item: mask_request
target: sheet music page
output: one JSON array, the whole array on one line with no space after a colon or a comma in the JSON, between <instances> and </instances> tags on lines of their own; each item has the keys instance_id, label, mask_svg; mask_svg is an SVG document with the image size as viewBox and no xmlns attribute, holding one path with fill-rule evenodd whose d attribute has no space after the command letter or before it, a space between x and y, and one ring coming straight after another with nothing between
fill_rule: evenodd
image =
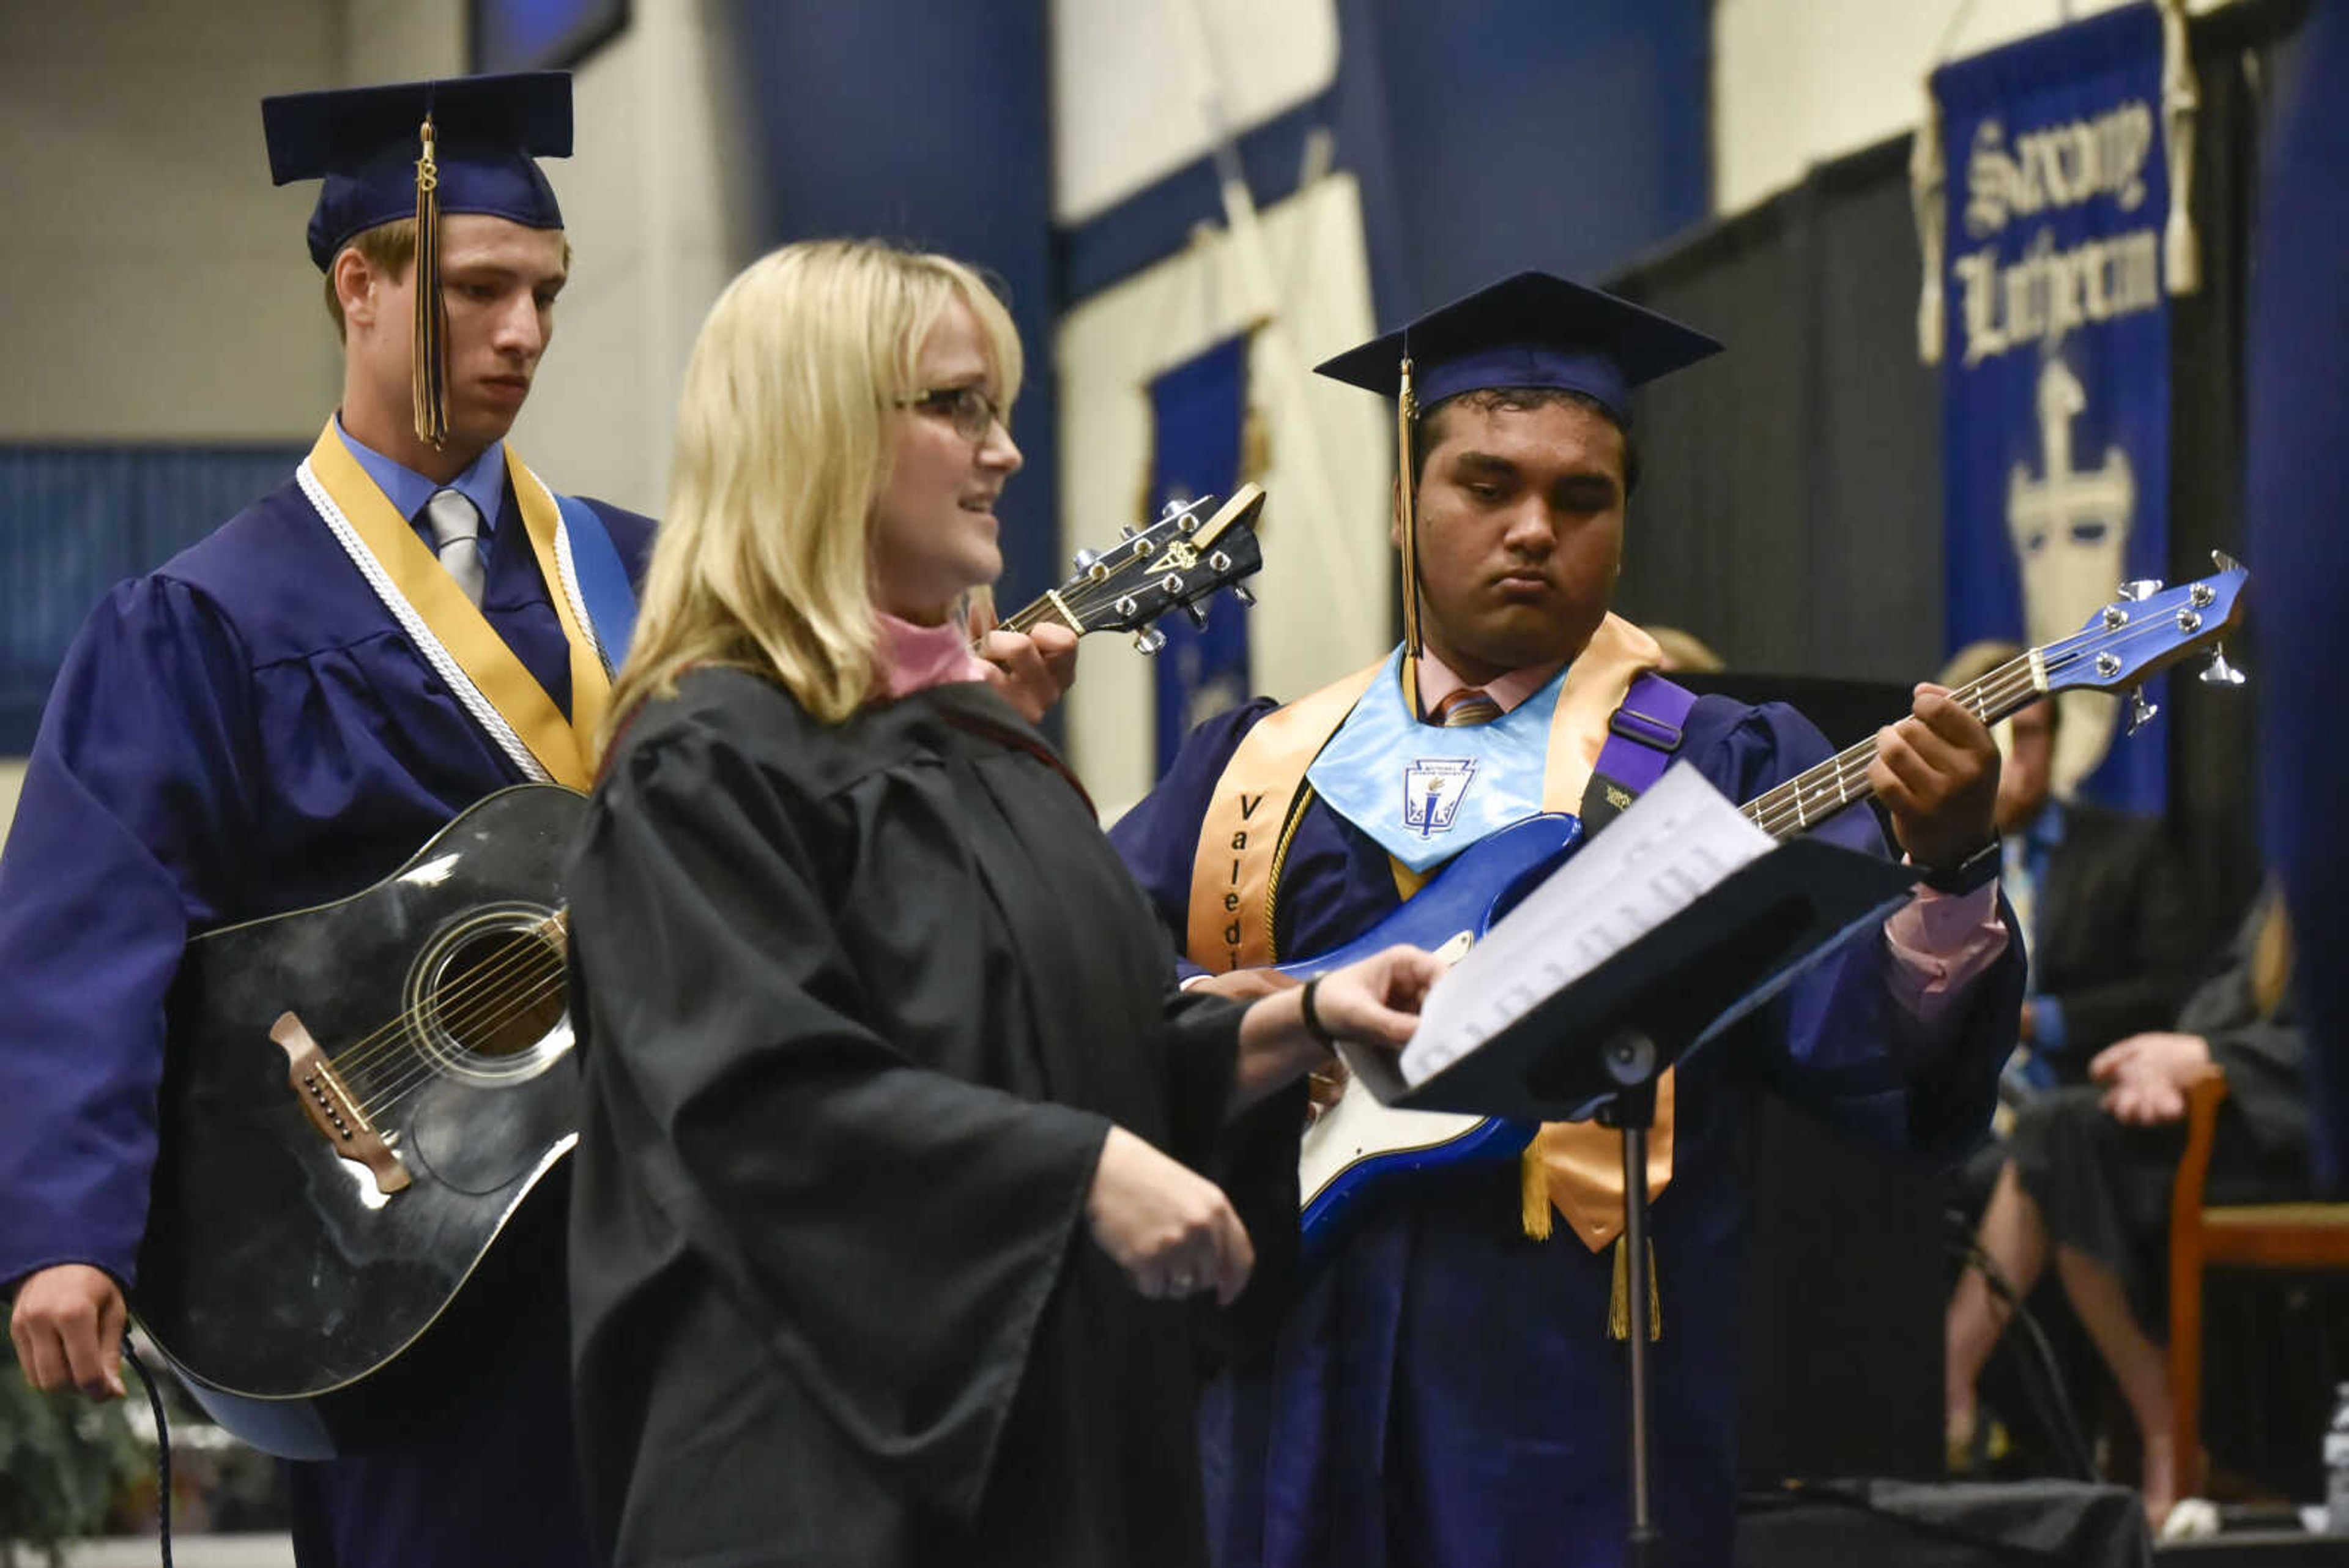
<instances>
[{"instance_id":1,"label":"sheet music page","mask_svg":"<svg viewBox=\"0 0 2349 1568\"><path fill-rule=\"evenodd\" d=\"M1722 795L1690 764L1682 761L1509 912L1432 990L1423 1008L1419 1028L1399 1060L1402 1080L1414 1088L1686 907L1737 870L1775 846L1775 840Z\"/></svg>"}]
</instances>

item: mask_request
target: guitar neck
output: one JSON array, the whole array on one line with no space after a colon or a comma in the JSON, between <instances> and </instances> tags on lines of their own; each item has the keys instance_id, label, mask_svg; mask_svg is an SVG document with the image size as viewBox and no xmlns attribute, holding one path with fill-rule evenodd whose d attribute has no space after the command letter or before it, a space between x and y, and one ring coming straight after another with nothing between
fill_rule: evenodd
<instances>
[{"instance_id":1,"label":"guitar neck","mask_svg":"<svg viewBox=\"0 0 2349 1568\"><path fill-rule=\"evenodd\" d=\"M1081 636L1088 629L1078 617L1069 610L1056 592L1049 592L999 622L999 628L1024 634L1045 622L1058 623Z\"/></svg>"},{"instance_id":2,"label":"guitar neck","mask_svg":"<svg viewBox=\"0 0 2349 1568\"><path fill-rule=\"evenodd\" d=\"M1874 792L1867 774L1879 749L1873 736L1761 794L1739 808L1750 819L1778 840L1787 839L1854 804L1867 800ZM1978 680L1952 692L1952 697L1989 725L2037 701L2046 690L2036 649L2015 658Z\"/></svg>"}]
</instances>

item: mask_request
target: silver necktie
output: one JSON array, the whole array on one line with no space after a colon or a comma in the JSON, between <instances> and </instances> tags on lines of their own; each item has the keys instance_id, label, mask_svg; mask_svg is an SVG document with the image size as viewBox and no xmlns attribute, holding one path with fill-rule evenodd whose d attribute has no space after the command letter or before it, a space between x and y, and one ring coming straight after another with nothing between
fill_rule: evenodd
<instances>
[{"instance_id":1,"label":"silver necktie","mask_svg":"<svg viewBox=\"0 0 2349 1568\"><path fill-rule=\"evenodd\" d=\"M481 538L481 518L473 503L460 492L452 488L438 491L428 503L424 512L431 528L437 556L470 600L480 605L486 577Z\"/></svg>"}]
</instances>

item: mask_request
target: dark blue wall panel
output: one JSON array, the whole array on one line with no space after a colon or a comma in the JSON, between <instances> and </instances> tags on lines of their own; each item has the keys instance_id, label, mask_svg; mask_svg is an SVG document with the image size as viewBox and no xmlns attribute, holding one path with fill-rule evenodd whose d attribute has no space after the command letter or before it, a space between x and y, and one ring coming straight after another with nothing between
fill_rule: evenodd
<instances>
[{"instance_id":1,"label":"dark blue wall panel","mask_svg":"<svg viewBox=\"0 0 2349 1568\"><path fill-rule=\"evenodd\" d=\"M1330 91L1242 134L1239 146L1255 201L1266 206L1294 192L1305 138L1318 125L1335 131L1335 163L1355 174L1361 187L1374 295L1381 323L1394 323L1514 271L1535 265L1595 282L1706 219L1710 209L1710 5L1703 0L1457 0L1437 7L1411 0L1337 0L1340 29L1339 77ZM1195 223L1224 215L1211 161L1202 157L1060 236L1063 303L1088 296L1182 250Z\"/></svg>"},{"instance_id":2,"label":"dark blue wall panel","mask_svg":"<svg viewBox=\"0 0 2349 1568\"><path fill-rule=\"evenodd\" d=\"M1057 584L1057 475L1047 21L1044 0L992 0L982 5L936 0L861 0L855 5L775 4L769 0L735 0L730 13L744 101L753 120L764 209L756 234L760 249L812 237L866 236L895 240L973 262L1002 280L1027 354L1028 374L1014 427L1028 465L1005 493L1003 607L1008 610Z\"/></svg>"},{"instance_id":3,"label":"dark blue wall panel","mask_svg":"<svg viewBox=\"0 0 2349 1568\"><path fill-rule=\"evenodd\" d=\"M22 754L29 749L41 708L66 648L95 603L113 583L156 566L285 479L306 452L306 447L77 446L0 445L0 754Z\"/></svg>"}]
</instances>

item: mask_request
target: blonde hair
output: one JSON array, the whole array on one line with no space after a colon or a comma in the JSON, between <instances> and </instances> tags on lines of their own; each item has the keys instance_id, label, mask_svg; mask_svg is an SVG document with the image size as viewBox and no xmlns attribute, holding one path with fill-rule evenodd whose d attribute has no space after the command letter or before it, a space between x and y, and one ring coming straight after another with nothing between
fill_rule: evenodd
<instances>
[{"instance_id":1,"label":"blonde hair","mask_svg":"<svg viewBox=\"0 0 2349 1568\"><path fill-rule=\"evenodd\" d=\"M968 306L989 341L1004 407L1017 396L1023 359L1009 313L973 269L952 259L867 241L818 241L788 245L751 264L726 288L706 318L687 365L676 430L668 496L645 584L630 653L616 682L604 743L645 700L672 694L680 673L698 663L740 667L778 681L818 721L838 723L866 701L875 682L877 628L869 576L874 504L887 482L896 400L916 394L918 355L933 328L957 300Z\"/></svg>"}]
</instances>

